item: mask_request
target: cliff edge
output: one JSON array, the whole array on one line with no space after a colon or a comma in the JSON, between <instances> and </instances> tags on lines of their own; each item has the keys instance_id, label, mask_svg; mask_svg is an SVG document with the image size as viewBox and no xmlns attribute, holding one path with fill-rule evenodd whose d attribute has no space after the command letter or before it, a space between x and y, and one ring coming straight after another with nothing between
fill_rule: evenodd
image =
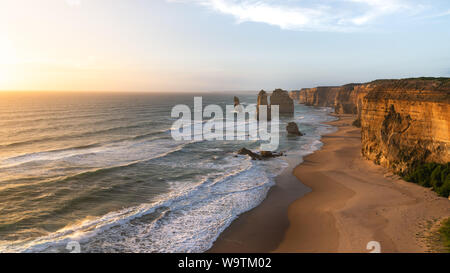
<instances>
[{"instance_id":1,"label":"cliff edge","mask_svg":"<svg viewBox=\"0 0 450 273\"><path fill-rule=\"evenodd\" d=\"M334 107L336 114L355 114L361 126L362 153L365 157L398 173L404 174L420 164L429 162L446 163L450 161L449 125L450 121L450 78L411 78L413 79L389 80L378 80L363 84L350 84L338 87L322 87L302 89L291 94L291 98L298 98L298 102L306 105Z\"/></svg>"},{"instance_id":2,"label":"cliff edge","mask_svg":"<svg viewBox=\"0 0 450 273\"><path fill-rule=\"evenodd\" d=\"M445 163L450 162L450 146L449 137L450 111L450 79L407 79L403 80L382 80L373 82L371 90L363 97L360 112L362 149L362 153L365 157L391 169L395 172L403 174L420 164L428 162Z\"/></svg>"}]
</instances>

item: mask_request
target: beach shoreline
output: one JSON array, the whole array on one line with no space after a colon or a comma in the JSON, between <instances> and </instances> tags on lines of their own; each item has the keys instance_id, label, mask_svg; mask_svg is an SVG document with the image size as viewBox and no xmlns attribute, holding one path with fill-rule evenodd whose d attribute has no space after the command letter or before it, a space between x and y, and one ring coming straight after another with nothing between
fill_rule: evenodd
<instances>
[{"instance_id":1,"label":"beach shoreline","mask_svg":"<svg viewBox=\"0 0 450 273\"><path fill-rule=\"evenodd\" d=\"M322 136L323 145L321 149L305 157L301 165L299 159L288 158L289 167L276 177L276 185L270 190L266 199L257 207L241 215L222 233L208 252L345 252L371 252L367 248L367 244L372 241L379 242L382 252L425 252L432 251L426 234L429 227L450 215L450 200L438 196L430 190L414 184L406 182L391 174L388 170L365 159L361 155L360 129L351 126L353 115L340 115L339 120L327 123L339 128L336 132Z\"/></svg>"}]
</instances>

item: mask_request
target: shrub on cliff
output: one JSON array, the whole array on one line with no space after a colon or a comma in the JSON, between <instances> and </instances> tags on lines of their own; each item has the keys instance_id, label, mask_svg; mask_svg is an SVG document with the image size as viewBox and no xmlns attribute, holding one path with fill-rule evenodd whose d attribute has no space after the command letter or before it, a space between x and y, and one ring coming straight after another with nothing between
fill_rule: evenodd
<instances>
[{"instance_id":1,"label":"shrub on cliff","mask_svg":"<svg viewBox=\"0 0 450 273\"><path fill-rule=\"evenodd\" d=\"M430 187L436 192L440 195L445 197L449 197L450 191L450 163L444 164L431 163L427 163L419 166L403 177L406 181L416 183L425 187Z\"/></svg>"},{"instance_id":2,"label":"shrub on cliff","mask_svg":"<svg viewBox=\"0 0 450 273\"><path fill-rule=\"evenodd\" d=\"M449 252L450 254L450 217L443 222L441 227L439 230L440 236L445 248L446 248L447 252Z\"/></svg>"}]
</instances>

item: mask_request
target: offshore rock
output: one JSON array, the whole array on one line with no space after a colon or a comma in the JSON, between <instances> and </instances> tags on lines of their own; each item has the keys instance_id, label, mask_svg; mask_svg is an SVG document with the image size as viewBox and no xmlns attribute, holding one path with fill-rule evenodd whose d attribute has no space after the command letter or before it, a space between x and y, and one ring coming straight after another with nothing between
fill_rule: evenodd
<instances>
[{"instance_id":1,"label":"offshore rock","mask_svg":"<svg viewBox=\"0 0 450 273\"><path fill-rule=\"evenodd\" d=\"M286 128L287 131L289 135L303 136L301 135L303 135L300 131L297 124L294 122L289 122Z\"/></svg>"}]
</instances>

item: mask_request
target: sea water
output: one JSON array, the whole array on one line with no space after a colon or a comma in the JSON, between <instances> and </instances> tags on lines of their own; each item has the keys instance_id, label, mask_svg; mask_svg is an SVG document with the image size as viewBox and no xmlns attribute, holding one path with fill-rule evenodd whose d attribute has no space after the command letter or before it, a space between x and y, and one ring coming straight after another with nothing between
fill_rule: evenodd
<instances>
[{"instance_id":1,"label":"sea water","mask_svg":"<svg viewBox=\"0 0 450 273\"><path fill-rule=\"evenodd\" d=\"M283 157L260 161L236 155L236 151L243 147L254 150L259 149L260 141L208 141L204 140L176 141L172 139L170 129L175 119L170 116L172 107L178 104L187 104L193 109L193 96L202 96L204 105L215 104L222 106L233 104L233 96L238 96L244 106L256 104L257 93L145 93L20 93L0 93L0 252L67 252L66 245L73 241L79 243L82 252L202 252L208 250L220 234L240 215L261 203L274 183L274 179L287 165ZM322 123L334 119L329 114L333 109L310 107L296 104L294 116L280 118L280 150L301 157L320 148L322 135L334 129ZM299 137L288 136L285 130L286 124L291 121L296 122L304 136Z\"/></svg>"}]
</instances>

